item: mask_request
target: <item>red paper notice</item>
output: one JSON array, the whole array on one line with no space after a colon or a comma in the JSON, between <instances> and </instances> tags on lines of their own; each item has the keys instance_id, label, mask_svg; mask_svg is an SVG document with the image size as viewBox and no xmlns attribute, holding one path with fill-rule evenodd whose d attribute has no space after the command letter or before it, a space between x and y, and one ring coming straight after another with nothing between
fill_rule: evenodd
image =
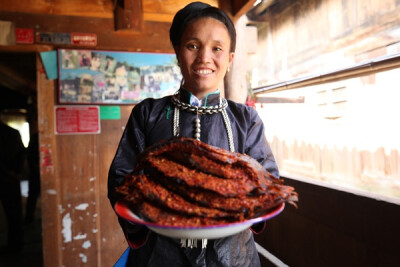
<instances>
[{"instance_id":1,"label":"red paper notice","mask_svg":"<svg viewBox=\"0 0 400 267\"><path fill-rule=\"evenodd\" d=\"M91 134L100 133L100 115L99 106L56 106L55 109L55 128L56 134Z\"/></svg>"},{"instance_id":2,"label":"red paper notice","mask_svg":"<svg viewBox=\"0 0 400 267\"><path fill-rule=\"evenodd\" d=\"M72 34L71 32L71 42L73 45L88 46L96 46L97 44L97 35L93 33L77 33L73 32Z\"/></svg>"},{"instance_id":3,"label":"red paper notice","mask_svg":"<svg viewBox=\"0 0 400 267\"><path fill-rule=\"evenodd\" d=\"M16 43L33 44L34 42L34 30L29 28L17 28L15 29L16 37Z\"/></svg>"}]
</instances>

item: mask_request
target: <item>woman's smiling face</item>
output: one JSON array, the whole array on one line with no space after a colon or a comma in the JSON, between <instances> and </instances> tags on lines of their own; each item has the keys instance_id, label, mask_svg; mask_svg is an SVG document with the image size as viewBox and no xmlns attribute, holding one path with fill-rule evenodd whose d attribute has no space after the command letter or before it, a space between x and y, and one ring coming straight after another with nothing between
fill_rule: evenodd
<instances>
[{"instance_id":1,"label":"woman's smiling face","mask_svg":"<svg viewBox=\"0 0 400 267\"><path fill-rule=\"evenodd\" d=\"M215 92L222 81L230 64L234 58L234 53L230 51L231 40L227 29L223 23L213 18L207 17L197 19L189 24L183 33L178 52L178 60L184 80L184 88L199 98L204 98L208 93Z\"/></svg>"}]
</instances>

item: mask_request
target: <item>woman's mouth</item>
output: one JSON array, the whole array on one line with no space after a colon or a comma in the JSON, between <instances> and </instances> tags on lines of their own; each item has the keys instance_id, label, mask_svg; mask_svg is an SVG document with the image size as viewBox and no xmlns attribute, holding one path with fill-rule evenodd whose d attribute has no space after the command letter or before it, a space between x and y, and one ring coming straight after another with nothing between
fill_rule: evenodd
<instances>
[{"instance_id":1,"label":"woman's mouth","mask_svg":"<svg viewBox=\"0 0 400 267\"><path fill-rule=\"evenodd\" d=\"M214 71L210 69L198 69L200 70L195 70L195 73L202 75L207 75L213 73Z\"/></svg>"}]
</instances>

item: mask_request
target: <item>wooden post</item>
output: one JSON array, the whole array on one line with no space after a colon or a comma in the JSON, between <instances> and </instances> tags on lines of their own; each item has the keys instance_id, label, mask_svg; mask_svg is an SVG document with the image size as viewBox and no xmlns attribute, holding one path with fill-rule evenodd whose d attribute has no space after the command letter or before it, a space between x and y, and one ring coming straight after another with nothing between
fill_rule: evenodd
<instances>
[{"instance_id":1,"label":"wooden post","mask_svg":"<svg viewBox=\"0 0 400 267\"><path fill-rule=\"evenodd\" d=\"M235 56L230 68L230 72L227 73L224 80L225 90L225 98L241 103L245 103L248 93L248 83L246 74L247 72L247 65L246 61L247 55L247 51L246 42L237 41L236 46ZM245 35L247 18L241 17L235 24L237 35L237 40L242 40Z\"/></svg>"},{"instance_id":2,"label":"wooden post","mask_svg":"<svg viewBox=\"0 0 400 267\"><path fill-rule=\"evenodd\" d=\"M136 32L142 32L143 18L142 4L142 0L114 0L115 2L114 13L115 31L122 30L128 30Z\"/></svg>"},{"instance_id":3,"label":"wooden post","mask_svg":"<svg viewBox=\"0 0 400 267\"><path fill-rule=\"evenodd\" d=\"M60 182L56 175L55 166L57 165L56 148L56 142L54 134L54 115L55 81L47 79L40 57L38 52L36 59L37 75L37 92L38 114L39 138L40 167L41 177L41 198L43 245L44 266L62 266L63 260L61 250L61 240L60 236L61 228L61 223L58 208L60 201L60 196L58 192L60 191Z\"/></svg>"}]
</instances>

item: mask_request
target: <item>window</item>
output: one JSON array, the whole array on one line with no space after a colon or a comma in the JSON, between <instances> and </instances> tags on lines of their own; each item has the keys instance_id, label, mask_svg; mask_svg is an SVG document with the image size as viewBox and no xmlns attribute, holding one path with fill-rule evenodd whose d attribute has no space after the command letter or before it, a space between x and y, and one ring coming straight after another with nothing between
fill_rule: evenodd
<instances>
[{"instance_id":1,"label":"window","mask_svg":"<svg viewBox=\"0 0 400 267\"><path fill-rule=\"evenodd\" d=\"M365 76L329 83L271 93L257 94L258 99L274 98L297 99L303 98L304 101L292 102L257 103L256 108L265 123L266 134L278 163L282 176L311 182L397 203L400 203L400 130L398 126L400 107L398 103L400 95L397 82L400 75L400 68Z\"/></svg>"}]
</instances>

